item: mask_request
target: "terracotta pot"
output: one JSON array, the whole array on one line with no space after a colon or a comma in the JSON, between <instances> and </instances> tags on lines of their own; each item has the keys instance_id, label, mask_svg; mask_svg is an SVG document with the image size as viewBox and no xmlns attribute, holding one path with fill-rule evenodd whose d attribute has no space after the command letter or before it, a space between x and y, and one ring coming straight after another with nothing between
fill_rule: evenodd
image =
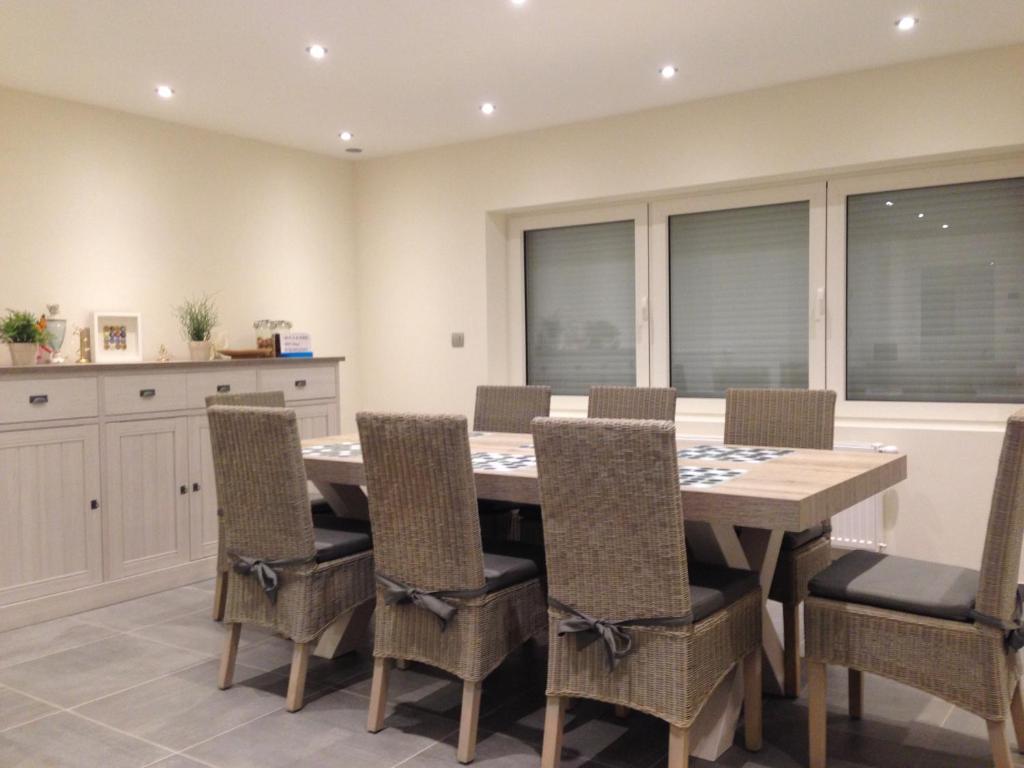
<instances>
[{"instance_id":1,"label":"terracotta pot","mask_svg":"<svg viewBox=\"0 0 1024 768\"><path fill-rule=\"evenodd\" d=\"M189 341L190 359L195 362L208 361L212 358L212 342L208 340L206 341Z\"/></svg>"},{"instance_id":2,"label":"terracotta pot","mask_svg":"<svg viewBox=\"0 0 1024 768\"><path fill-rule=\"evenodd\" d=\"M39 347L39 345L34 343L9 343L8 345L13 365L18 366L35 365Z\"/></svg>"}]
</instances>

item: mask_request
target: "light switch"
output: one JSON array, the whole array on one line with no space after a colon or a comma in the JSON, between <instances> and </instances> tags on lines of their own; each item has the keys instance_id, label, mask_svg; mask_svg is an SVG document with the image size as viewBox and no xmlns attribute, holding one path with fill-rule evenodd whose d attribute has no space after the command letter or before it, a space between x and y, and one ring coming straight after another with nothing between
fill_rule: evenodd
<instances>
[{"instance_id":1,"label":"light switch","mask_svg":"<svg viewBox=\"0 0 1024 768\"><path fill-rule=\"evenodd\" d=\"M465 342L464 333L462 332L453 332L451 335L451 346L454 348L460 348L464 347Z\"/></svg>"}]
</instances>

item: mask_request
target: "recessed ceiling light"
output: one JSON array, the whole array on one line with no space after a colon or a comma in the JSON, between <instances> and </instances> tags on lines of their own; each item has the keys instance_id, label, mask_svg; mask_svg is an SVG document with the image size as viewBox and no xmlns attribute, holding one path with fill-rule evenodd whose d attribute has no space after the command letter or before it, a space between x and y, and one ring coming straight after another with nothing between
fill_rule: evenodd
<instances>
[{"instance_id":1,"label":"recessed ceiling light","mask_svg":"<svg viewBox=\"0 0 1024 768\"><path fill-rule=\"evenodd\" d=\"M510 0L513 5L520 6L525 5L526 1L527 0Z\"/></svg>"},{"instance_id":2,"label":"recessed ceiling light","mask_svg":"<svg viewBox=\"0 0 1024 768\"><path fill-rule=\"evenodd\" d=\"M948 223L944 223L943 225L942 223L942 229L947 229L949 228L949 224Z\"/></svg>"},{"instance_id":3,"label":"recessed ceiling light","mask_svg":"<svg viewBox=\"0 0 1024 768\"><path fill-rule=\"evenodd\" d=\"M306 48L307 53L315 60L321 60L325 58L327 54L327 49L323 46L319 44L312 44Z\"/></svg>"},{"instance_id":4,"label":"recessed ceiling light","mask_svg":"<svg viewBox=\"0 0 1024 768\"><path fill-rule=\"evenodd\" d=\"M886 201L885 204L886 206L891 207L894 205L893 201L889 200L890 201Z\"/></svg>"},{"instance_id":5,"label":"recessed ceiling light","mask_svg":"<svg viewBox=\"0 0 1024 768\"><path fill-rule=\"evenodd\" d=\"M672 65L667 65L660 68L659 71L660 74L663 79L670 79L674 77L678 71L678 68Z\"/></svg>"},{"instance_id":6,"label":"recessed ceiling light","mask_svg":"<svg viewBox=\"0 0 1024 768\"><path fill-rule=\"evenodd\" d=\"M494 113L496 109L496 107L493 103L489 102L485 102L480 105L480 111L486 115L490 115Z\"/></svg>"},{"instance_id":7,"label":"recessed ceiling light","mask_svg":"<svg viewBox=\"0 0 1024 768\"><path fill-rule=\"evenodd\" d=\"M155 88L155 92L161 99L171 99L175 95L175 91L171 86L167 85L159 85Z\"/></svg>"},{"instance_id":8,"label":"recessed ceiling light","mask_svg":"<svg viewBox=\"0 0 1024 768\"><path fill-rule=\"evenodd\" d=\"M917 215L918 220L919 219L923 219L925 216L926 215L922 212L919 212Z\"/></svg>"},{"instance_id":9,"label":"recessed ceiling light","mask_svg":"<svg viewBox=\"0 0 1024 768\"><path fill-rule=\"evenodd\" d=\"M908 31L913 29L918 23L918 19L910 15L899 18L895 23L896 27L901 31Z\"/></svg>"},{"instance_id":10,"label":"recessed ceiling light","mask_svg":"<svg viewBox=\"0 0 1024 768\"><path fill-rule=\"evenodd\" d=\"M352 133L348 131L341 131L339 134L339 139L346 142L350 141L355 137Z\"/></svg>"}]
</instances>

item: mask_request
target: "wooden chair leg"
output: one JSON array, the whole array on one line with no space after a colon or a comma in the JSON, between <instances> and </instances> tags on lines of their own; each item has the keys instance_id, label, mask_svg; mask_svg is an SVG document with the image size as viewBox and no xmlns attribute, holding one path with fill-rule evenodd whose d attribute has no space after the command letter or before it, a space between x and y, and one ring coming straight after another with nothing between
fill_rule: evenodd
<instances>
[{"instance_id":1,"label":"wooden chair leg","mask_svg":"<svg viewBox=\"0 0 1024 768\"><path fill-rule=\"evenodd\" d=\"M629 712L629 708L623 705L614 705L614 711L615 717L620 719L624 719L628 718Z\"/></svg>"},{"instance_id":2,"label":"wooden chair leg","mask_svg":"<svg viewBox=\"0 0 1024 768\"><path fill-rule=\"evenodd\" d=\"M240 636L241 623L229 623L227 627L227 631L225 635L225 643L220 664L218 680L218 687L222 690L230 688L232 684Z\"/></svg>"},{"instance_id":3,"label":"wooden chair leg","mask_svg":"<svg viewBox=\"0 0 1024 768\"><path fill-rule=\"evenodd\" d=\"M762 747L763 737L762 724L763 720L762 711L762 672L761 649L759 648L744 657L743 662L744 684L744 700L745 748L750 751L759 751Z\"/></svg>"},{"instance_id":4,"label":"wooden chair leg","mask_svg":"<svg viewBox=\"0 0 1024 768\"><path fill-rule=\"evenodd\" d=\"M212 618L216 621L222 621L224 616L227 596L227 574L218 570L216 575L213 606L212 611Z\"/></svg>"},{"instance_id":5,"label":"wooden chair leg","mask_svg":"<svg viewBox=\"0 0 1024 768\"><path fill-rule=\"evenodd\" d=\"M560 762L566 704L566 697L548 697L546 706L543 739L541 768L556 768Z\"/></svg>"},{"instance_id":6,"label":"wooden chair leg","mask_svg":"<svg viewBox=\"0 0 1024 768\"><path fill-rule=\"evenodd\" d=\"M801 679L800 646L801 639L800 604L783 603L784 647L784 696L795 699L799 696Z\"/></svg>"},{"instance_id":7,"label":"wooden chair leg","mask_svg":"<svg viewBox=\"0 0 1024 768\"><path fill-rule=\"evenodd\" d=\"M367 730L372 733L377 733L382 729L385 717L389 679L393 660L386 658L375 658L368 717Z\"/></svg>"},{"instance_id":8,"label":"wooden chair leg","mask_svg":"<svg viewBox=\"0 0 1024 768\"><path fill-rule=\"evenodd\" d=\"M295 712L301 709L304 703L304 692L308 669L308 663L313 644L308 642L306 643L293 643L293 651L286 702L286 709L290 712Z\"/></svg>"},{"instance_id":9,"label":"wooden chair leg","mask_svg":"<svg viewBox=\"0 0 1024 768\"><path fill-rule=\"evenodd\" d=\"M863 710L863 671L852 669L848 670L848 702L849 715L851 719L858 720L862 718Z\"/></svg>"},{"instance_id":10,"label":"wooden chair leg","mask_svg":"<svg viewBox=\"0 0 1024 768\"><path fill-rule=\"evenodd\" d=\"M474 760L476 746L482 686L482 682L464 681L457 752L457 758L460 763L467 764Z\"/></svg>"},{"instance_id":11,"label":"wooden chair leg","mask_svg":"<svg viewBox=\"0 0 1024 768\"><path fill-rule=\"evenodd\" d=\"M827 686L827 671L824 662L808 661L809 713L809 768L826 768L826 740L827 706L826 700Z\"/></svg>"},{"instance_id":12,"label":"wooden chair leg","mask_svg":"<svg viewBox=\"0 0 1024 768\"><path fill-rule=\"evenodd\" d=\"M995 768L1012 768L1012 760L1008 741L1006 737L1005 721L986 721L987 725L990 744Z\"/></svg>"},{"instance_id":13,"label":"wooden chair leg","mask_svg":"<svg viewBox=\"0 0 1024 768\"><path fill-rule=\"evenodd\" d=\"M668 759L667 764L667 768L688 768L689 764L689 729L670 725ZM757 654L758 663L760 663L760 650Z\"/></svg>"},{"instance_id":14,"label":"wooden chair leg","mask_svg":"<svg viewBox=\"0 0 1024 768\"><path fill-rule=\"evenodd\" d=\"M1015 688L1011 703L1011 714L1017 745L1017 752L1024 752L1024 701L1022 698L1020 683Z\"/></svg>"}]
</instances>

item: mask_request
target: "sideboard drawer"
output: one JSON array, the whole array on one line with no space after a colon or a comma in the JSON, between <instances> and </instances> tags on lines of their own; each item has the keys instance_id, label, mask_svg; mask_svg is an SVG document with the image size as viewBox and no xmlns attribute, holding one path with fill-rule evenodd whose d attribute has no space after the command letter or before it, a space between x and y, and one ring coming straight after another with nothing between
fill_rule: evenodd
<instances>
[{"instance_id":1,"label":"sideboard drawer","mask_svg":"<svg viewBox=\"0 0 1024 768\"><path fill-rule=\"evenodd\" d=\"M335 370L331 367L323 366L294 367L290 366L278 368L266 368L261 371L261 391L283 391L287 402L307 400L335 398Z\"/></svg>"},{"instance_id":2,"label":"sideboard drawer","mask_svg":"<svg viewBox=\"0 0 1024 768\"><path fill-rule=\"evenodd\" d=\"M257 391L257 374L255 370L245 370L235 371L223 369L200 373L188 373L187 380L188 408L206 408L206 396L220 394L237 394Z\"/></svg>"},{"instance_id":3,"label":"sideboard drawer","mask_svg":"<svg viewBox=\"0 0 1024 768\"><path fill-rule=\"evenodd\" d=\"M96 417L98 413L97 379L88 377L60 378L49 375L43 378L14 378L0 382L0 424L76 418Z\"/></svg>"},{"instance_id":4,"label":"sideboard drawer","mask_svg":"<svg viewBox=\"0 0 1024 768\"><path fill-rule=\"evenodd\" d=\"M111 414L127 414L186 409L187 404L186 385L186 376L181 374L140 374L142 375L110 376L103 379L103 397L105 412Z\"/></svg>"}]
</instances>

